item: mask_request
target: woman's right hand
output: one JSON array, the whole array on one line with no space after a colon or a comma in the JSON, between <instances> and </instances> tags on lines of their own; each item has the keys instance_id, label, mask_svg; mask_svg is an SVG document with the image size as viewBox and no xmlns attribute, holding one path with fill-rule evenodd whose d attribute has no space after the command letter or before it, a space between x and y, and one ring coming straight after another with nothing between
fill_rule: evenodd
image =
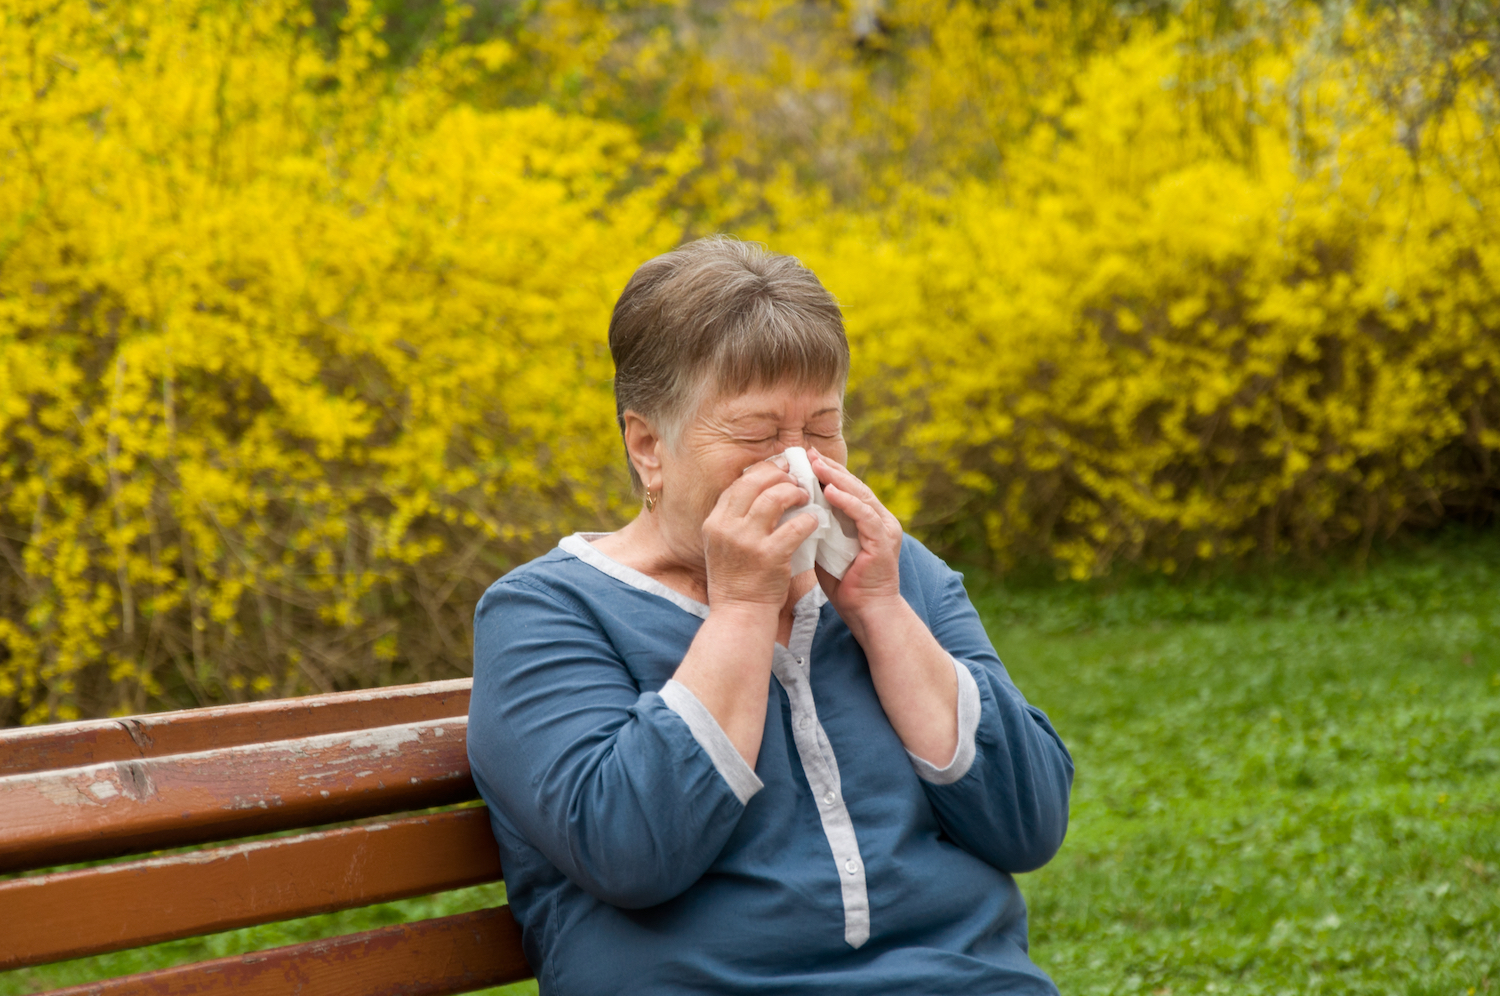
<instances>
[{"instance_id":1,"label":"woman's right hand","mask_svg":"<svg viewBox=\"0 0 1500 996\"><path fill-rule=\"evenodd\" d=\"M760 461L745 469L740 478L723 491L702 527L710 607L717 608L737 604L774 607L778 610L784 605L791 582L790 563L793 552L818 528L818 520L810 515L797 515L784 524L777 525L785 511L809 503L810 497L791 475L768 461Z\"/></svg>"}]
</instances>

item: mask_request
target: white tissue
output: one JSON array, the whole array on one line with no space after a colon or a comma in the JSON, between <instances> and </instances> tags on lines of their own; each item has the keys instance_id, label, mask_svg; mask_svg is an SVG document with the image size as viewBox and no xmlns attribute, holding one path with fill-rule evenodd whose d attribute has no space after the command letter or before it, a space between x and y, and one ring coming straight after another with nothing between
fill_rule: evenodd
<instances>
[{"instance_id":1,"label":"white tissue","mask_svg":"<svg viewBox=\"0 0 1500 996\"><path fill-rule=\"evenodd\" d=\"M787 511L781 518L781 524L800 514L812 514L819 522L819 528L801 544L791 558L791 574L795 576L811 569L815 562L835 577L841 580L860 550L856 526L844 513L832 507L823 494L821 485L811 467L804 447L790 447L782 455L787 465L785 469L811 496L809 503Z\"/></svg>"}]
</instances>

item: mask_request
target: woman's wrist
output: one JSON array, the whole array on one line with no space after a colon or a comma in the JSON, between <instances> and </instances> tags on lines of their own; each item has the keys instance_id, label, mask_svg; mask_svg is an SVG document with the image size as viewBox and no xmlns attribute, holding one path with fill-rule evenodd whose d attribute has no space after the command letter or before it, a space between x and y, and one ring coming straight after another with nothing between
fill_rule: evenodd
<instances>
[{"instance_id":1,"label":"woman's wrist","mask_svg":"<svg viewBox=\"0 0 1500 996\"><path fill-rule=\"evenodd\" d=\"M781 607L780 603L741 598L716 597L710 592L708 620L717 619L719 625L745 626L758 628L763 625L769 625L774 630Z\"/></svg>"},{"instance_id":2,"label":"woman's wrist","mask_svg":"<svg viewBox=\"0 0 1500 996\"><path fill-rule=\"evenodd\" d=\"M874 646L886 642L887 637L903 632L914 622L919 626L923 625L905 599L899 593L891 597L864 602L857 609L850 611L844 621L857 641L868 655Z\"/></svg>"}]
</instances>

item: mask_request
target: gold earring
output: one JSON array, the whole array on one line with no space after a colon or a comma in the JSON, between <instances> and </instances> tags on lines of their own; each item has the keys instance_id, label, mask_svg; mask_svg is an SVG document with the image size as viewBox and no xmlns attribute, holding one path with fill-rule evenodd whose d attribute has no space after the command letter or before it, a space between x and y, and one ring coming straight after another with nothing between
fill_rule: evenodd
<instances>
[{"instance_id":1,"label":"gold earring","mask_svg":"<svg viewBox=\"0 0 1500 996\"><path fill-rule=\"evenodd\" d=\"M654 512L658 498L649 488L645 492L645 496L644 501L647 512Z\"/></svg>"}]
</instances>

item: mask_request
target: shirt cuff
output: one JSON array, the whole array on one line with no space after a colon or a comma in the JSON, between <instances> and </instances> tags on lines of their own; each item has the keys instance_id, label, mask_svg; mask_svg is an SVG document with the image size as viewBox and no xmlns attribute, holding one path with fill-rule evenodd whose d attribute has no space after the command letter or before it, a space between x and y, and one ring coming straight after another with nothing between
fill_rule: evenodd
<instances>
[{"instance_id":1,"label":"shirt cuff","mask_svg":"<svg viewBox=\"0 0 1500 996\"><path fill-rule=\"evenodd\" d=\"M742 805L747 803L763 786L762 782L736 749L711 713L689 689L674 680L670 680L658 691L669 708L683 719L694 738L709 756L715 768L728 784Z\"/></svg>"},{"instance_id":2,"label":"shirt cuff","mask_svg":"<svg viewBox=\"0 0 1500 996\"><path fill-rule=\"evenodd\" d=\"M957 709L958 742L953 757L945 767L940 768L908 751L912 763L919 777L933 784L948 785L960 780L970 769L976 753L976 738L980 715L980 699L977 684L971 672L956 659L950 658L954 666L958 684Z\"/></svg>"}]
</instances>

